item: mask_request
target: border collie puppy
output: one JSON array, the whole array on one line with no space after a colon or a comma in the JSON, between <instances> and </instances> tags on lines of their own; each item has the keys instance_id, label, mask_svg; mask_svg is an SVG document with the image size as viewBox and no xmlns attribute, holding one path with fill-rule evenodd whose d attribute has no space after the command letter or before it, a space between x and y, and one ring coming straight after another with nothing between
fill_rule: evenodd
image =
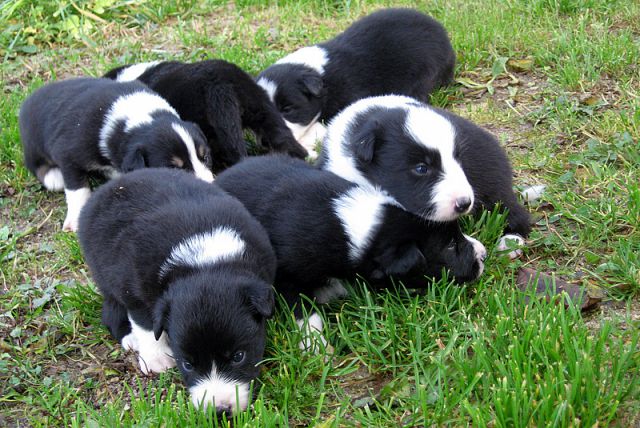
<instances>
[{"instance_id":1,"label":"border collie puppy","mask_svg":"<svg viewBox=\"0 0 640 428\"><path fill-rule=\"evenodd\" d=\"M342 33L330 40L316 45L302 48L279 60L260 74L257 81L269 94L298 140L312 153L318 140L322 140L325 130L320 121L327 121L352 102L364 97L394 93L408 95L427 102L430 93L435 89L452 81L455 62L455 56L446 31L435 19L413 9L385 9L373 13L355 22Z\"/></svg>"},{"instance_id":2,"label":"border collie puppy","mask_svg":"<svg viewBox=\"0 0 640 428\"><path fill-rule=\"evenodd\" d=\"M78 236L88 266L103 296L102 321L123 347L137 352L142 373L161 372L177 364L195 405L215 405L216 411L229 413L246 408L250 400L250 384L259 374L259 366L265 346L266 319L272 315L274 307L273 282L276 265L275 256L266 232L238 201L215 186L201 181L182 171L152 168L133 172L111 181L97 190L82 211Z\"/></svg>"},{"instance_id":3,"label":"border collie puppy","mask_svg":"<svg viewBox=\"0 0 640 428\"><path fill-rule=\"evenodd\" d=\"M458 281L474 280L481 274L486 251L480 242L461 233L457 223L444 227L430 224L401 208L400 204L386 193L370 185L357 185L329 172L318 169L302 161L282 156L251 157L218 175L216 183L226 191L240 200L254 217L266 228L279 261L274 285L293 309L298 323L303 324L301 294L314 298L326 288L331 278L352 279L357 274L372 282L384 281L387 276L404 275L408 278L418 272L438 277L446 267ZM322 322L315 313L309 320L311 327L321 330Z\"/></svg>"},{"instance_id":4,"label":"border collie puppy","mask_svg":"<svg viewBox=\"0 0 640 428\"><path fill-rule=\"evenodd\" d=\"M51 83L37 90L23 102L19 116L19 122L25 165L47 189L59 191L64 189L67 203L67 214L62 228L67 231L76 231L80 211L90 195L89 176L94 172L109 178L122 173L145 167L174 167L191 171L198 177L209 182L214 181L210 168L210 153L204 136L197 125L181 120L175 110L163 99L140 82L121 83L106 79L78 78Z\"/></svg>"},{"instance_id":5,"label":"border collie puppy","mask_svg":"<svg viewBox=\"0 0 640 428\"><path fill-rule=\"evenodd\" d=\"M385 190L409 211L426 219L436 221L451 221L464 214L477 211L481 208L492 209L499 203L509 210L506 231L498 249L506 249L506 239L514 239L522 245L530 230L530 215L518 201L512 187L512 169L505 151L491 134L467 120L446 111L432 107L408 97L390 95L359 100L344 110L330 122L318 166L358 184L374 184Z\"/></svg>"},{"instance_id":6,"label":"border collie puppy","mask_svg":"<svg viewBox=\"0 0 640 428\"><path fill-rule=\"evenodd\" d=\"M252 130L261 144L273 150L301 158L307 157L307 151L296 141L278 111L262 89L255 82L251 76L234 64L221 60L209 60L195 63L183 63L175 61L144 63L115 68L104 76L121 81L138 80L146 84L169 102L179 113L183 119L193 121L199 125L207 137L212 153L215 171L219 171L237 162L247 156L246 143L243 136L243 128L248 128Z\"/></svg>"}]
</instances>

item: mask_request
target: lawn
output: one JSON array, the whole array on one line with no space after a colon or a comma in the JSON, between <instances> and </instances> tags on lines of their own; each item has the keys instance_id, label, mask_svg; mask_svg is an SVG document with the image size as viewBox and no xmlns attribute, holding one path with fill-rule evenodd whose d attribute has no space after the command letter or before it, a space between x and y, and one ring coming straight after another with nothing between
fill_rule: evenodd
<instances>
[{"instance_id":1,"label":"lawn","mask_svg":"<svg viewBox=\"0 0 640 428\"><path fill-rule=\"evenodd\" d=\"M113 66L154 59L198 60L218 57L235 63L254 75L289 51L333 37L359 17L386 5L415 5L444 23L457 53L456 83L434 94L432 102L472 120L497 135L513 162L517 190L540 183L547 186L542 198L528 206L536 222L523 257L515 262L493 251L505 218L496 212L465 221L465 229L489 248L485 272L478 282L459 287L444 279L417 291L399 288L375 293L361 283L350 284L350 297L320 308L334 353L309 354L297 349L300 337L291 314L281 309L269 323L266 355L252 408L235 416L234 426L486 426L509 427L548 426L640 426L640 2L629 0L466 0L407 2L314 0L296 1L224 1L4 0L0 3L0 73L3 91L0 106L0 426L227 426L228 422L193 407L175 369L154 378L141 375L134 355L124 352L100 323L101 299L86 268L75 235L60 231L65 212L64 195L45 191L24 167L16 115L27 94L50 80L83 75L98 76ZM532 268L580 286L601 303L587 312L561 294L544 299L516 287L516 276L520 268Z\"/></svg>"}]
</instances>

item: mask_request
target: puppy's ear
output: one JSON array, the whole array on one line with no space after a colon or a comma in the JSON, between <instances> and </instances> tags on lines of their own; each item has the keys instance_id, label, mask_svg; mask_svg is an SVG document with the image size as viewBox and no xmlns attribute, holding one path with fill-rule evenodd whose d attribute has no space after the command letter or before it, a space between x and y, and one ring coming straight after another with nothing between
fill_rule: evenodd
<instances>
[{"instance_id":1,"label":"puppy's ear","mask_svg":"<svg viewBox=\"0 0 640 428\"><path fill-rule=\"evenodd\" d=\"M129 149L125 155L122 162L121 169L124 172L129 172L135 170L144 168L148 166L144 151L141 147Z\"/></svg>"},{"instance_id":2,"label":"puppy's ear","mask_svg":"<svg viewBox=\"0 0 640 428\"><path fill-rule=\"evenodd\" d=\"M246 302L253 312L257 315L267 318L271 317L274 312L275 302L273 288L263 283L258 283L244 287L243 291Z\"/></svg>"},{"instance_id":3,"label":"puppy's ear","mask_svg":"<svg viewBox=\"0 0 640 428\"><path fill-rule=\"evenodd\" d=\"M407 273L416 267L426 265L426 260L423 254L418 247L415 242L391 249L381 256L378 260L381 269L383 269L386 275L402 275Z\"/></svg>"},{"instance_id":4,"label":"puppy's ear","mask_svg":"<svg viewBox=\"0 0 640 428\"><path fill-rule=\"evenodd\" d=\"M310 94L318 98L322 92L324 84L321 76L317 74L304 74L301 80L307 94Z\"/></svg>"},{"instance_id":5,"label":"puppy's ear","mask_svg":"<svg viewBox=\"0 0 640 428\"><path fill-rule=\"evenodd\" d=\"M368 163L372 161L374 156L376 140L380 124L377 120L373 119L363 124L353 135L350 144L356 157L361 161L365 163Z\"/></svg>"},{"instance_id":6,"label":"puppy's ear","mask_svg":"<svg viewBox=\"0 0 640 428\"><path fill-rule=\"evenodd\" d=\"M170 305L169 300L163 295L157 302L154 308L153 313L153 330L156 341L161 337L162 332L166 330L166 325L167 325L170 312Z\"/></svg>"}]
</instances>

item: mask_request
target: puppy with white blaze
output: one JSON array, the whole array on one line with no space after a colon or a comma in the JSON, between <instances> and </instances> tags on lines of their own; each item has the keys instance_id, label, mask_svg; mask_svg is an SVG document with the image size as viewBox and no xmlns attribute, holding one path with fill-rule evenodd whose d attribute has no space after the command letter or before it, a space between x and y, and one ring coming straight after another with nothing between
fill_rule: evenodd
<instances>
[{"instance_id":1,"label":"puppy with white blaze","mask_svg":"<svg viewBox=\"0 0 640 428\"><path fill-rule=\"evenodd\" d=\"M315 143L323 139L325 128L320 122L327 121L348 105L361 98L392 93L411 96L426 102L431 92L438 87L446 85L452 80L455 63L455 55L445 29L434 19L414 9L384 9L362 18L331 40L312 46L302 48L279 60L260 74L257 81L267 92L282 114L295 136L309 151L314 153Z\"/></svg>"},{"instance_id":2,"label":"puppy with white blaze","mask_svg":"<svg viewBox=\"0 0 640 428\"><path fill-rule=\"evenodd\" d=\"M266 148L304 159L308 152L297 142L281 116L262 88L258 86L252 77L234 64L221 60L209 60L194 63L185 63L174 61L144 63L116 68L106 73L105 77L116 79L120 81L128 81L136 79L146 84L169 102L179 113L183 119L193 121L199 125L207 137L212 153L214 171L219 171L237 162L248 155L243 129L247 128L254 132L257 141Z\"/></svg>"},{"instance_id":3,"label":"puppy with white blaze","mask_svg":"<svg viewBox=\"0 0 640 428\"><path fill-rule=\"evenodd\" d=\"M109 178L125 172L146 167L173 167L192 171L197 177L209 182L214 181L210 168L210 152L203 134L196 124L182 120L167 102L140 82L120 83L108 79L78 78L50 83L37 90L24 101L20 110L19 122L25 165L47 189L66 192L67 214L62 228L67 231L76 231L80 212L90 195L89 176L95 174Z\"/></svg>"},{"instance_id":4,"label":"puppy with white blaze","mask_svg":"<svg viewBox=\"0 0 640 428\"><path fill-rule=\"evenodd\" d=\"M128 173L100 187L82 210L78 236L87 265L103 297L102 321L124 348L137 352L140 369L144 374L159 373L177 364L195 405L206 407L213 405L218 413L231 413L246 409L251 399L251 383L259 374L258 364L263 358L266 336L266 319L273 315L274 306L273 283L276 265L275 255L265 230L238 201L212 184L201 181L183 171L164 168L150 168Z\"/></svg>"},{"instance_id":5,"label":"puppy with white blaze","mask_svg":"<svg viewBox=\"0 0 640 428\"><path fill-rule=\"evenodd\" d=\"M486 250L477 240L463 235L457 223L431 224L403 209L395 199L374 186L354 184L329 172L318 169L302 161L281 156L264 156L250 158L226 170L217 177L217 184L242 202L245 206L266 229L276 253L277 267L275 286L292 308L300 325L304 324L302 295L324 301L323 294L334 282L332 278L352 280L358 275L375 285L386 285L388 276L414 281L404 285L423 287L428 284L424 276L439 278L445 268L459 282L474 280L481 274ZM322 323L318 315L314 313L308 322L310 328L322 331Z\"/></svg>"},{"instance_id":6,"label":"puppy with white blaze","mask_svg":"<svg viewBox=\"0 0 640 428\"><path fill-rule=\"evenodd\" d=\"M513 190L511 165L504 150L491 134L467 120L444 110L429 106L409 97L389 95L362 99L346 108L330 122L318 164L322 168L358 184L371 184L379 186L390 194L407 210L426 219L436 221L451 221L462 215L477 211L483 208L491 210L498 204L508 209L506 233L498 249L507 248L504 242L512 238L522 244L530 231L530 215L519 202Z\"/></svg>"}]
</instances>

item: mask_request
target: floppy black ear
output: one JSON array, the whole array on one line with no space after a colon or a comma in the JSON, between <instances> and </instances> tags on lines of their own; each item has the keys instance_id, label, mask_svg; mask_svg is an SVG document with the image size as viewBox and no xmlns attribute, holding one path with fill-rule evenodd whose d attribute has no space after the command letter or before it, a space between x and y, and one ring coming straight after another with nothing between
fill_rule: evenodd
<instances>
[{"instance_id":1,"label":"floppy black ear","mask_svg":"<svg viewBox=\"0 0 640 428\"><path fill-rule=\"evenodd\" d=\"M274 312L275 302L273 288L262 283L255 284L245 287L243 291L245 296L246 302L254 313L260 316L267 318L271 317Z\"/></svg>"},{"instance_id":2,"label":"floppy black ear","mask_svg":"<svg viewBox=\"0 0 640 428\"><path fill-rule=\"evenodd\" d=\"M121 169L124 172L129 172L134 170L141 169L147 167L147 163L143 149L138 147L128 150L124 157L122 162Z\"/></svg>"},{"instance_id":3,"label":"floppy black ear","mask_svg":"<svg viewBox=\"0 0 640 428\"><path fill-rule=\"evenodd\" d=\"M371 162L374 156L376 138L380 125L378 121L374 119L367 122L354 133L350 143L354 153L359 160L365 163Z\"/></svg>"},{"instance_id":4,"label":"floppy black ear","mask_svg":"<svg viewBox=\"0 0 640 428\"><path fill-rule=\"evenodd\" d=\"M166 330L166 324L167 326L170 311L170 307L169 300L163 296L157 302L154 308L153 315L153 330L156 341L161 337L162 332Z\"/></svg>"},{"instance_id":5,"label":"floppy black ear","mask_svg":"<svg viewBox=\"0 0 640 428\"><path fill-rule=\"evenodd\" d=\"M306 74L302 76L302 82L305 88L307 93L317 97L322 93L323 85L323 81L321 76L316 74Z\"/></svg>"},{"instance_id":6,"label":"floppy black ear","mask_svg":"<svg viewBox=\"0 0 640 428\"><path fill-rule=\"evenodd\" d=\"M384 255L381 261L381 268L385 270L386 275L401 275L406 274L414 268L418 266L423 266L426 264L426 260L423 254L418 247L415 242L394 249L389 253Z\"/></svg>"}]
</instances>

